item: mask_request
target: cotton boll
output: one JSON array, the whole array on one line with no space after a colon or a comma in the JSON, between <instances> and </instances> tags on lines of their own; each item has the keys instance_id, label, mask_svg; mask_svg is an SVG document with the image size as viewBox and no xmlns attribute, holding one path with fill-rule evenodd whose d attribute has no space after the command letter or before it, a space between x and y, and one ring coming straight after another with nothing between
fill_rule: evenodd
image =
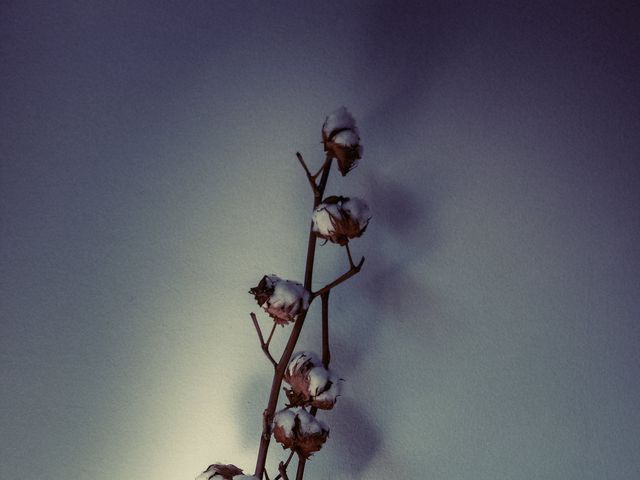
<instances>
[{"instance_id":1,"label":"cotton boll","mask_svg":"<svg viewBox=\"0 0 640 480\"><path fill-rule=\"evenodd\" d=\"M306 365L320 365L321 363L317 355L313 352L305 351L294 353L291 358L288 366L287 371L290 375L297 371L302 369Z\"/></svg>"},{"instance_id":2,"label":"cotton boll","mask_svg":"<svg viewBox=\"0 0 640 480\"><path fill-rule=\"evenodd\" d=\"M368 224L371 217L369 208L364 200L354 197L331 196L324 199L322 203L315 208L312 216L313 228L314 232L320 237L340 245L346 245L350 239L359 237L363 234Z\"/></svg>"},{"instance_id":3,"label":"cotton boll","mask_svg":"<svg viewBox=\"0 0 640 480\"><path fill-rule=\"evenodd\" d=\"M277 413L274 417L272 427L274 439L286 449L291 449L303 458L307 458L319 450L325 442L329 434L329 428L325 423L320 421L303 409L287 409Z\"/></svg>"},{"instance_id":4,"label":"cotton boll","mask_svg":"<svg viewBox=\"0 0 640 480\"><path fill-rule=\"evenodd\" d=\"M329 379L325 385L323 391L314 397L311 406L324 410L328 410L333 408L337 401L337 399L340 394L341 389L340 385L342 380L330 372Z\"/></svg>"},{"instance_id":5,"label":"cotton boll","mask_svg":"<svg viewBox=\"0 0 640 480\"><path fill-rule=\"evenodd\" d=\"M342 129L350 129L355 128L355 118L349 113L344 105L327 116L323 125L323 133L328 137L330 137L334 131Z\"/></svg>"},{"instance_id":6,"label":"cotton boll","mask_svg":"<svg viewBox=\"0 0 640 480\"><path fill-rule=\"evenodd\" d=\"M309 390L310 394L314 397L318 395L322 391L326 390L326 386L329 380L329 372L324 367L320 366L319 367L315 367L308 372L309 384Z\"/></svg>"},{"instance_id":7,"label":"cotton boll","mask_svg":"<svg viewBox=\"0 0 640 480\"><path fill-rule=\"evenodd\" d=\"M330 370L325 368L315 354L311 352L299 352L292 356L283 380L291 386L284 389L289 401L289 407L310 406L325 410L333 408L339 395L339 387L340 379Z\"/></svg>"},{"instance_id":8,"label":"cotton boll","mask_svg":"<svg viewBox=\"0 0 640 480\"><path fill-rule=\"evenodd\" d=\"M348 147L355 146L359 144L360 139L356 128L352 130L348 130L342 131L336 134L333 140L336 144Z\"/></svg>"},{"instance_id":9,"label":"cotton boll","mask_svg":"<svg viewBox=\"0 0 640 480\"><path fill-rule=\"evenodd\" d=\"M301 283L288 280L284 280L275 275L265 275L256 287L250 289L249 293L253 294L257 302L273 319L277 323L281 325L285 325L295 320L299 314L308 309L310 298L309 292L305 290Z\"/></svg>"},{"instance_id":10,"label":"cotton boll","mask_svg":"<svg viewBox=\"0 0 640 480\"><path fill-rule=\"evenodd\" d=\"M307 435L321 432L323 430L322 425L315 417L310 414L305 410L302 409L298 411L297 416L300 423L300 432Z\"/></svg>"},{"instance_id":11,"label":"cotton boll","mask_svg":"<svg viewBox=\"0 0 640 480\"><path fill-rule=\"evenodd\" d=\"M311 405L317 408L325 410L332 409L336 402L341 390L341 380L332 372L328 369L326 383L318 390L311 403Z\"/></svg>"},{"instance_id":12,"label":"cotton boll","mask_svg":"<svg viewBox=\"0 0 640 480\"><path fill-rule=\"evenodd\" d=\"M360 143L360 136L353 117L344 106L327 116L322 131L322 137L325 151L327 155L337 160L339 171L344 176L356 166L359 159L362 158L362 149Z\"/></svg>"},{"instance_id":13,"label":"cotton boll","mask_svg":"<svg viewBox=\"0 0 640 480\"><path fill-rule=\"evenodd\" d=\"M288 436L292 435L292 433L295 423L295 418L296 416L295 412L289 409L285 409L275 414L273 424L274 422L274 426L277 426L283 429L284 433Z\"/></svg>"},{"instance_id":14,"label":"cotton boll","mask_svg":"<svg viewBox=\"0 0 640 480\"><path fill-rule=\"evenodd\" d=\"M351 197L342 203L342 208L344 212L348 214L349 217L356 220L362 229L366 227L371 217L370 210L366 202L359 198L355 197Z\"/></svg>"},{"instance_id":15,"label":"cotton boll","mask_svg":"<svg viewBox=\"0 0 640 480\"><path fill-rule=\"evenodd\" d=\"M338 219L343 219L336 205L330 205L322 204L314 210L312 219L313 223L313 230L322 236L327 237L332 235L335 229L334 222Z\"/></svg>"}]
</instances>

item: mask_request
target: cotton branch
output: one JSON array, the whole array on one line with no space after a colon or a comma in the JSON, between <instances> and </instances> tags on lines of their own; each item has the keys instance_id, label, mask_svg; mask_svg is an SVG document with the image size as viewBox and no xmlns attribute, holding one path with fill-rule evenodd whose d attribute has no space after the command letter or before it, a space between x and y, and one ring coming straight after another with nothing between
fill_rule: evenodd
<instances>
[{"instance_id":1,"label":"cotton branch","mask_svg":"<svg viewBox=\"0 0 640 480\"><path fill-rule=\"evenodd\" d=\"M268 338L266 342L265 341L257 319L255 313L251 312L250 315L258 335L259 341L262 349L264 353L275 369L277 367L277 363L273 357L270 353L269 349L269 345L275 330L276 324L275 321Z\"/></svg>"},{"instance_id":2,"label":"cotton branch","mask_svg":"<svg viewBox=\"0 0 640 480\"><path fill-rule=\"evenodd\" d=\"M345 241L362 235L370 218L365 201L352 197L330 197L326 199L327 205L323 205L323 197L334 158L343 177L355 166L362 153L358 130L355 125L355 120L343 106L327 117L322 129L322 138L326 155L322 167L313 175L299 152L295 154L304 171L314 196L313 207L314 214L309 231L303 288L310 297L308 303L320 295L322 303L322 363L327 370L330 360L328 303L330 291L359 272L364 262L364 257L355 265L348 246ZM294 323L285 347L277 363L269 351L269 345L274 333L273 328L266 342L254 313L250 314L263 351L274 368L274 373L268 402L263 414L263 425L254 476L261 480L266 476L265 465L271 437L274 432L273 422L281 413L275 413L283 380L304 324L308 311L308 304L292 319ZM312 285L316 244L319 237L346 246L349 263L349 270L316 292L312 292ZM301 450L289 445L291 452L286 462L280 462L278 466L278 475L273 480L289 480L287 469L296 451L299 459L295 480L303 480L306 455L301 455ZM318 451L329 433L328 429L322 429L324 436L319 442L315 450L308 448L309 452ZM309 413L303 408L295 415L315 415L318 409L314 406ZM326 232L316 228L317 216L323 222ZM280 431L277 425L275 429L275 439L284 445L283 441L278 439ZM343 221L341 228L335 228L335 220Z\"/></svg>"},{"instance_id":3,"label":"cotton branch","mask_svg":"<svg viewBox=\"0 0 640 480\"><path fill-rule=\"evenodd\" d=\"M286 472L286 468L284 464L281 461L278 468L282 479L283 480L289 480L288 476Z\"/></svg>"},{"instance_id":4,"label":"cotton branch","mask_svg":"<svg viewBox=\"0 0 640 480\"><path fill-rule=\"evenodd\" d=\"M316 292L312 292L312 298L325 294L338 285L349 279L360 271L365 259L363 256L360 261L357 265L353 265L349 270L332 282L328 284Z\"/></svg>"},{"instance_id":5,"label":"cotton branch","mask_svg":"<svg viewBox=\"0 0 640 480\"><path fill-rule=\"evenodd\" d=\"M328 167L332 160L332 157L328 156L326 157L324 162L320 169L314 174L311 173L304 160L302 156L299 152L296 152L296 156L304 170L315 197L316 201L315 204L319 203L321 198L324 191L323 185L326 185L326 179L324 173L328 171ZM320 184L316 184L316 178L323 172L323 178L320 179Z\"/></svg>"},{"instance_id":6,"label":"cotton branch","mask_svg":"<svg viewBox=\"0 0 640 480\"><path fill-rule=\"evenodd\" d=\"M291 451L287 459L283 464L282 460L279 464L278 469L280 473L272 480L278 480L281 478L284 480L288 480L287 473L286 475L286 470L288 467L291 460L294 455L295 452Z\"/></svg>"},{"instance_id":7,"label":"cotton branch","mask_svg":"<svg viewBox=\"0 0 640 480\"><path fill-rule=\"evenodd\" d=\"M351 267L353 268L354 266L353 258L352 257L349 246L349 242L348 244L347 242L345 246L347 254L350 266Z\"/></svg>"},{"instance_id":8,"label":"cotton branch","mask_svg":"<svg viewBox=\"0 0 640 480\"><path fill-rule=\"evenodd\" d=\"M318 187L315 181L317 174L316 175L312 175L305 162L302 156L299 152L296 152L297 159L298 159L301 165L305 171L307 178L314 193L314 195L318 192Z\"/></svg>"}]
</instances>

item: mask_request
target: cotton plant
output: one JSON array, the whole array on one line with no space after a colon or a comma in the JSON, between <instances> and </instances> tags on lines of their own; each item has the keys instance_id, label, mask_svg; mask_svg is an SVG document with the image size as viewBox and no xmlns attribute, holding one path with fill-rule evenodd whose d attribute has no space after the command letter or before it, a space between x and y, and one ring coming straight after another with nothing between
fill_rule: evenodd
<instances>
[{"instance_id":1,"label":"cotton plant","mask_svg":"<svg viewBox=\"0 0 640 480\"><path fill-rule=\"evenodd\" d=\"M256 313L250 314L262 350L273 368L273 376L268 402L262 416L262 429L254 474L249 475L233 464L211 464L196 480L290 480L288 471L295 456L298 460L294 479L303 480L306 462L323 447L329 438L330 426L316 416L319 410L326 411L333 409L338 401L342 379L329 366L331 358L329 336L329 297L331 290L361 271L365 258L354 264L349 243L364 234L371 217L367 203L360 198L340 195L323 198L334 160L341 175L345 176L355 168L362 156L363 150L355 120L344 106L325 117L321 132L325 158L317 173L311 172L301 154L296 153L313 193L313 206L310 210L310 230L303 281L286 280L274 274L265 274L249 292L268 318L261 321L270 323L270 332L265 338ZM333 244L345 250L349 268L332 282L314 291L312 286L315 252L318 241ZM321 356L309 351L294 352L310 307L314 300L320 298L322 326ZM278 471L270 476L265 468L272 437L289 455L278 463ZM288 340L278 359L272 354L270 346L278 325L288 330ZM285 392L288 401L278 410L280 390Z\"/></svg>"},{"instance_id":2,"label":"cotton plant","mask_svg":"<svg viewBox=\"0 0 640 480\"><path fill-rule=\"evenodd\" d=\"M340 378L324 366L315 353L311 352L299 352L293 356L285 373L284 380L289 386L284 389L289 402L289 406L309 406L325 410L332 409L335 404L340 393Z\"/></svg>"}]
</instances>

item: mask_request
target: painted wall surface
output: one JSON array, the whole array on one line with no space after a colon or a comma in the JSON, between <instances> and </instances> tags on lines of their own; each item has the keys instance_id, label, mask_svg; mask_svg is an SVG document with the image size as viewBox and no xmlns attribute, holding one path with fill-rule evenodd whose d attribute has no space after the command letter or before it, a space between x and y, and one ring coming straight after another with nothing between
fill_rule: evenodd
<instances>
[{"instance_id":1,"label":"painted wall surface","mask_svg":"<svg viewBox=\"0 0 640 480\"><path fill-rule=\"evenodd\" d=\"M346 382L344 396L325 418L332 427L330 442L308 465L308 479L633 480L640 478L640 39L640 10L630 2L367 2L66 1L4 1L0 8L0 143L0 329L0 478L62 480L191 479L213 461L232 462L252 471L271 377L248 316L257 307L246 291L266 273L302 278L311 196L294 154L299 149L314 166L321 162L320 128L326 114L344 104L356 115L366 150L361 165L345 178L333 176L327 193L364 196L375 214L364 238L353 242L354 254L368 257L361 274L332 294L333 361ZM343 253L329 244L320 249L316 286L331 280L347 266ZM300 347L319 349L319 311L312 309ZM275 444L268 466L286 454Z\"/></svg>"}]
</instances>

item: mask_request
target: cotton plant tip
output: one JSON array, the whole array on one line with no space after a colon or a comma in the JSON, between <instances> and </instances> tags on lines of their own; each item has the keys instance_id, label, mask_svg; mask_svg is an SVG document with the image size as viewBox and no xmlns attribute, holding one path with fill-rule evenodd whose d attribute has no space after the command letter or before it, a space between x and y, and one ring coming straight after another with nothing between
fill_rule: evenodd
<instances>
[{"instance_id":1,"label":"cotton plant tip","mask_svg":"<svg viewBox=\"0 0 640 480\"><path fill-rule=\"evenodd\" d=\"M325 151L333 158L336 158L340 172L344 176L357 165L358 160L362 158L363 150L360 141L359 132L355 124L355 120L345 107L341 107L326 117L322 130L322 137Z\"/></svg>"},{"instance_id":2,"label":"cotton plant tip","mask_svg":"<svg viewBox=\"0 0 640 480\"><path fill-rule=\"evenodd\" d=\"M284 325L294 321L300 313L309 308L310 293L306 291L301 283L288 280L284 280L275 275L265 275L256 287L250 289L249 293L255 296L256 301L271 317L277 324Z\"/></svg>"},{"instance_id":3,"label":"cotton plant tip","mask_svg":"<svg viewBox=\"0 0 640 480\"><path fill-rule=\"evenodd\" d=\"M354 197L331 196L326 198L323 202L314 209L312 217L313 225L313 231L320 237L340 245L346 245L350 239L359 237L363 234L367 227L371 217L370 211L368 206L364 200Z\"/></svg>"},{"instance_id":4,"label":"cotton plant tip","mask_svg":"<svg viewBox=\"0 0 640 480\"><path fill-rule=\"evenodd\" d=\"M284 449L290 449L302 458L307 459L314 453L320 450L328 437L329 433L329 428L325 423L319 420L303 409L287 409L279 411L275 414L272 426L272 430L275 440L282 445Z\"/></svg>"},{"instance_id":5,"label":"cotton plant tip","mask_svg":"<svg viewBox=\"0 0 640 480\"><path fill-rule=\"evenodd\" d=\"M285 388L285 392L289 401L289 407L310 406L325 410L332 409L335 404L340 393L340 380L332 371L325 368L315 354L311 352L300 352L295 354L290 361L284 376L284 380L291 388Z\"/></svg>"},{"instance_id":6,"label":"cotton plant tip","mask_svg":"<svg viewBox=\"0 0 640 480\"><path fill-rule=\"evenodd\" d=\"M246 477L241 469L232 464L224 464L219 463L211 465L201 474L195 480L236 480L244 478L253 478L251 477Z\"/></svg>"},{"instance_id":7,"label":"cotton plant tip","mask_svg":"<svg viewBox=\"0 0 640 480\"><path fill-rule=\"evenodd\" d=\"M335 130L352 129L356 127L355 119L348 111L346 107L342 106L327 116L323 125L323 133L329 137Z\"/></svg>"}]
</instances>

